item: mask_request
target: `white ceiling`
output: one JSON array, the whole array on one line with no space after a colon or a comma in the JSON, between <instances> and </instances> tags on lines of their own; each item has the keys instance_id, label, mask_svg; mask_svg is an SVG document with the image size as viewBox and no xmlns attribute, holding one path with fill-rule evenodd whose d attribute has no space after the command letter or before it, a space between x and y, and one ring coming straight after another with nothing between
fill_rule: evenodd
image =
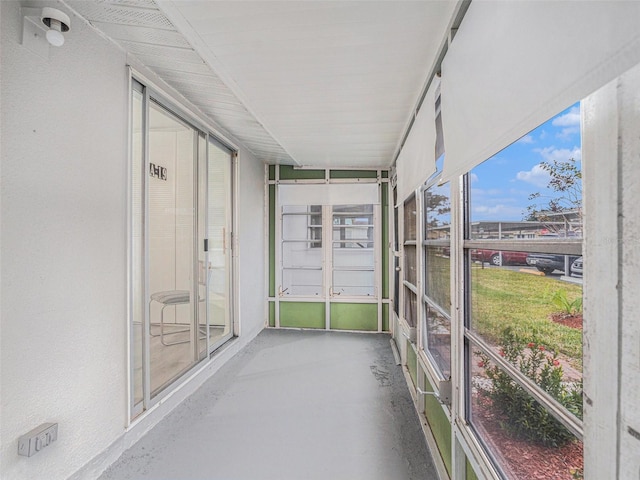
<instances>
[{"instance_id":1,"label":"white ceiling","mask_svg":"<svg viewBox=\"0 0 640 480\"><path fill-rule=\"evenodd\" d=\"M263 161L323 167L389 167L447 30L456 5L455 1L230 1L148 0L95 0L91 2L69 0L70 4L94 25L119 43L244 143ZM130 10L126 23L118 16L104 11Z\"/></svg>"}]
</instances>

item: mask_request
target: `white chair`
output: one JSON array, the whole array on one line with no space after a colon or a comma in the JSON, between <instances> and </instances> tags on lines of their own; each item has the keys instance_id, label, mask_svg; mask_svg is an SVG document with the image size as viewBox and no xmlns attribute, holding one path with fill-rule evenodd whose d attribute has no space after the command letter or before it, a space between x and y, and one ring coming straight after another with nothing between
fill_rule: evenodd
<instances>
[{"instance_id":1,"label":"white chair","mask_svg":"<svg viewBox=\"0 0 640 480\"><path fill-rule=\"evenodd\" d=\"M185 328L171 331L165 333L164 314L164 309L168 306L174 306L188 304L190 303L190 292L187 290L172 290L166 291L157 292L151 295L149 304L149 308L151 312L151 303L154 301L162 305L160 313L160 334L153 334L151 331L151 327L158 324L150 323L150 335L155 337L160 336L161 338L161 343L166 346L174 345L183 343L187 343L191 340L185 340L170 342L165 342L165 336L182 333L190 331L190 328Z\"/></svg>"},{"instance_id":2,"label":"white chair","mask_svg":"<svg viewBox=\"0 0 640 480\"><path fill-rule=\"evenodd\" d=\"M160 336L162 345L168 346L185 343L189 343L190 339L170 342L165 341L165 336L172 335L191 331L187 324L170 324L173 325L185 325L187 328L178 329L165 332L164 313L164 309L168 306L174 306L190 304L190 292L187 290L169 290L154 293L150 296L149 307L149 312L151 312L151 306L152 302L156 302L162 305L160 312L160 323L150 323L150 330L149 334L154 337ZM199 262L199 284L206 287L206 282L204 279L210 276L212 268L210 266L208 269L204 266L204 262ZM206 339L207 331L206 325L199 325L198 328L201 335L200 339ZM152 326L160 325L160 333L153 334L151 330ZM205 301L205 298L199 298L199 302Z\"/></svg>"}]
</instances>

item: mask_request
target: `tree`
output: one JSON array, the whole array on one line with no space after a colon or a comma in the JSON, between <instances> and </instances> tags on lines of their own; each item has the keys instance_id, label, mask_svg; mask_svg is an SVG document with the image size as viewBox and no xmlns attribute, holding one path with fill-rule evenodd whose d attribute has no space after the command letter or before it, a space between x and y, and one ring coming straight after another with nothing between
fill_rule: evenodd
<instances>
[{"instance_id":1,"label":"tree","mask_svg":"<svg viewBox=\"0 0 640 480\"><path fill-rule=\"evenodd\" d=\"M450 222L448 216L450 212L450 201L448 196L437 193L429 189L426 193L427 223L427 228L433 228L449 224Z\"/></svg>"},{"instance_id":2,"label":"tree","mask_svg":"<svg viewBox=\"0 0 640 480\"><path fill-rule=\"evenodd\" d=\"M569 231L574 231L582 228L582 174L577 161L573 157L565 161L555 160L540 163L540 167L549 174L550 178L546 187L554 193L548 196L538 192L530 194L528 200L536 202L529 204L524 220L544 222L549 230L554 233L567 235Z\"/></svg>"}]
</instances>

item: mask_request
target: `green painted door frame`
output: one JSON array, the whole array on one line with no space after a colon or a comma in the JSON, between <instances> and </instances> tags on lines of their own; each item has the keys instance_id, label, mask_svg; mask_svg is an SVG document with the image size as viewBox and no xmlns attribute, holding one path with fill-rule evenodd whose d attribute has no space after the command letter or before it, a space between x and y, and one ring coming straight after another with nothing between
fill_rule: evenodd
<instances>
[{"instance_id":1,"label":"green painted door frame","mask_svg":"<svg viewBox=\"0 0 640 480\"><path fill-rule=\"evenodd\" d=\"M388 231L388 201L389 195L388 172L379 170L354 170L298 169L287 166L272 165L266 167L265 176L267 187L269 224L268 233L268 287L269 292L268 309L268 326L279 328L301 328L380 332L389 330ZM326 183L378 183L380 204L374 204L374 235L375 295L342 297L339 292L332 292L332 240L333 231L331 206L322 206L323 228L323 281L322 294L308 297L289 297L282 289L282 208L278 200L278 185L282 183L316 183L323 178Z\"/></svg>"}]
</instances>

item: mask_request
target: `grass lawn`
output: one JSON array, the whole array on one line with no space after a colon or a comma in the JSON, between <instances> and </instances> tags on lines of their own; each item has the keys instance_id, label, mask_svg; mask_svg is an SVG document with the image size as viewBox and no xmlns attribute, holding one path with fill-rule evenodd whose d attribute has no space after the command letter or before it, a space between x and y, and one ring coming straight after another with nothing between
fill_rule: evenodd
<instances>
[{"instance_id":1,"label":"grass lawn","mask_svg":"<svg viewBox=\"0 0 640 480\"><path fill-rule=\"evenodd\" d=\"M498 268L482 268L475 264L472 269L472 328L492 343L496 344L502 332L506 327L511 326L515 334L527 340L542 344L548 349L569 356L576 368L582 368L582 331L557 324L549 319L550 314L559 311L550 301L555 292L562 289L566 291L567 298L571 301L582 296L582 286L551 278Z\"/></svg>"}]
</instances>

